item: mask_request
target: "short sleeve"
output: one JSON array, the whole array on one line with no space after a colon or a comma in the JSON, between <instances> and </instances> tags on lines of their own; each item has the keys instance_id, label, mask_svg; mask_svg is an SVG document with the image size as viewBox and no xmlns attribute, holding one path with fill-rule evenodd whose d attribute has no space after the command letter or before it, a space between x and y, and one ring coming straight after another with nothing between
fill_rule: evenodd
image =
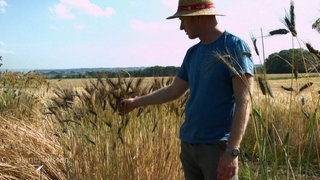
<instances>
[{"instance_id":1,"label":"short sleeve","mask_svg":"<svg viewBox=\"0 0 320 180\"><path fill-rule=\"evenodd\" d=\"M230 70L230 77L233 77L236 73L241 74L249 74L253 76L254 74L254 64L251 55L251 51L247 43L240 39L238 39L229 47L228 51L230 54L230 65L232 66Z\"/></svg>"}]
</instances>

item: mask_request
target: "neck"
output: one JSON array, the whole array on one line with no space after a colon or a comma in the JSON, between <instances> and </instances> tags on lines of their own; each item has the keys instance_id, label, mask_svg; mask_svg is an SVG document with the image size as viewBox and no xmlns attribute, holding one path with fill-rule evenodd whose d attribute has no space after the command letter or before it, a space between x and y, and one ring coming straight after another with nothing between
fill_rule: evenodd
<instances>
[{"instance_id":1,"label":"neck","mask_svg":"<svg viewBox=\"0 0 320 180\"><path fill-rule=\"evenodd\" d=\"M199 38L202 44L209 44L215 41L223 34L224 30L219 27L216 19L215 16L202 16L201 22L202 26L201 30L200 28Z\"/></svg>"},{"instance_id":2,"label":"neck","mask_svg":"<svg viewBox=\"0 0 320 180\"><path fill-rule=\"evenodd\" d=\"M223 34L224 30L221 29L217 27L213 28L215 29L212 29L206 33L204 35L199 37L200 40L202 44L209 44L215 41Z\"/></svg>"}]
</instances>

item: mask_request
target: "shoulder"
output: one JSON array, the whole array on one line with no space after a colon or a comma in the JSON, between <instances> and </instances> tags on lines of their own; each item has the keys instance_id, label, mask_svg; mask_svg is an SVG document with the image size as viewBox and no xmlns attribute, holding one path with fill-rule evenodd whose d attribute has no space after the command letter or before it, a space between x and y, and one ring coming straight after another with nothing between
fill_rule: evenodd
<instances>
[{"instance_id":1,"label":"shoulder","mask_svg":"<svg viewBox=\"0 0 320 180\"><path fill-rule=\"evenodd\" d=\"M192 46L188 49L187 54L189 54L193 52L195 50L200 46L200 43L198 43Z\"/></svg>"},{"instance_id":2,"label":"shoulder","mask_svg":"<svg viewBox=\"0 0 320 180\"><path fill-rule=\"evenodd\" d=\"M246 42L241 38L240 37L233 34L227 31L225 33L225 42L227 46L235 46L239 48L239 46L243 48L243 49L250 50L249 46L248 46L247 42Z\"/></svg>"},{"instance_id":3,"label":"shoulder","mask_svg":"<svg viewBox=\"0 0 320 180\"><path fill-rule=\"evenodd\" d=\"M227 49L231 50L232 49L236 50L238 52L251 52L250 48L247 42L246 42L241 38L240 37L235 35L228 32L226 32L225 39L225 44L227 48Z\"/></svg>"},{"instance_id":4,"label":"shoulder","mask_svg":"<svg viewBox=\"0 0 320 180\"><path fill-rule=\"evenodd\" d=\"M226 30L224 34L226 36L224 37L228 40L237 41L243 41L240 37L233 34L227 31Z\"/></svg>"}]
</instances>

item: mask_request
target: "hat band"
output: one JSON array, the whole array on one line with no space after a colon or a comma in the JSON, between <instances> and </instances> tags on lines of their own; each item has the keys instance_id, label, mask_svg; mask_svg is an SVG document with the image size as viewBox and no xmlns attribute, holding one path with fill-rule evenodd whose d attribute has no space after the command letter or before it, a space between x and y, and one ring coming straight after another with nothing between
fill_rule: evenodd
<instances>
[{"instance_id":1,"label":"hat band","mask_svg":"<svg viewBox=\"0 0 320 180\"><path fill-rule=\"evenodd\" d=\"M194 5L182 6L178 6L178 11L191 10L198 10L210 8L214 8L214 3L210 3L208 4L198 4Z\"/></svg>"}]
</instances>

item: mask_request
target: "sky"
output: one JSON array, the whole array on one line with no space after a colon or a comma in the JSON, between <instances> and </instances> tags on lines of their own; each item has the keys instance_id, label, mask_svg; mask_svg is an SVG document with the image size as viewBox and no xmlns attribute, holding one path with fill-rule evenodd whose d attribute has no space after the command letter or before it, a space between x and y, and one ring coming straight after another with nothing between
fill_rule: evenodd
<instances>
[{"instance_id":1,"label":"sky","mask_svg":"<svg viewBox=\"0 0 320 180\"><path fill-rule=\"evenodd\" d=\"M180 31L180 19L166 20L166 18L176 12L178 0L72 0L0 0L0 54L3 65L0 69L27 69L31 70L42 69L96 68L101 67L121 67L180 66L188 48L200 41L197 39L189 40L184 31ZM256 37L260 56L252 55L256 65L263 62L263 51L266 57L271 53L290 48L305 48L304 42L310 43L315 48L320 49L320 34L310 27L320 16L320 0L294 0L298 39L293 39L291 35L266 37L261 38L261 34L266 35L269 31L285 27L283 20L290 7L290 0L243 0L239 1L229 0L215 0L216 9L227 16L218 17L219 26L245 40L254 52L253 44L251 40L252 36ZM262 45L262 39L264 43L264 49Z\"/></svg>"}]
</instances>

